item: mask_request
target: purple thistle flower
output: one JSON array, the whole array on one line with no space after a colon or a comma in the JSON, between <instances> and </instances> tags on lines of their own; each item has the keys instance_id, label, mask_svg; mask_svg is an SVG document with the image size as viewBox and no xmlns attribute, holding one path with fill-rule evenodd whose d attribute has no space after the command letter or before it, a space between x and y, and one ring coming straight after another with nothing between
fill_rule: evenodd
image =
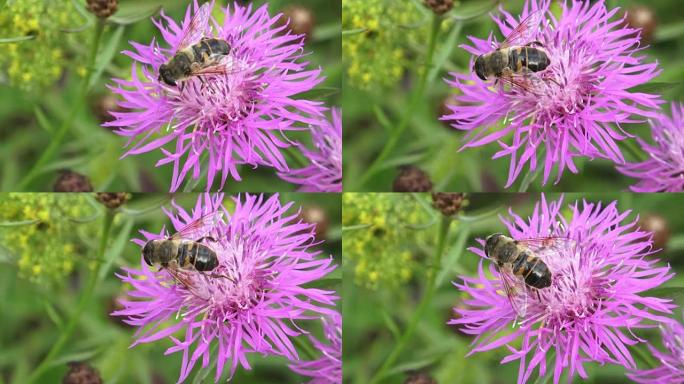
<instances>
[{"instance_id":1,"label":"purple thistle flower","mask_svg":"<svg viewBox=\"0 0 684 384\"><path fill-rule=\"evenodd\" d=\"M321 279L335 269L331 258L317 258L319 252L309 249L314 244L314 226L297 220L297 214L285 215L292 203L281 205L276 194L267 200L262 196L246 195L242 199L234 197L235 207L232 215L222 206L223 196L219 194L211 196L207 194L204 199L200 198L190 214L174 203L177 214L164 210L177 231L210 212L223 211L226 220L217 222L211 230L212 239L206 243L217 253L219 265L209 273L189 272L183 274L189 285L178 283L164 268L154 272L141 257L140 268L124 268L125 274L119 276L123 282L133 286L128 295L136 300L121 302L125 309L114 312L114 316L124 316L126 323L139 328L133 346L168 338L174 343L165 353L183 352L179 382L185 381L198 359L205 368L213 357L217 360L215 380L220 378L225 364L230 359L231 377L239 365L249 370L248 353L283 356L291 360L298 360L298 354L290 338L303 332L294 321L299 320L312 320L337 313L333 308L337 297L330 291L302 287L308 283ZM133 240L142 247L147 240L168 238L168 234L163 230L158 234L141 231L145 239ZM215 339L218 346L216 353L211 352L210 346ZM183 337L177 338L179 332Z\"/></svg>"},{"instance_id":2,"label":"purple thistle flower","mask_svg":"<svg viewBox=\"0 0 684 384\"><path fill-rule=\"evenodd\" d=\"M656 312L669 313L674 306L664 299L640 296L643 292L659 286L672 277L668 267L656 267L657 260L645 257L652 254L651 245L652 234L641 230L636 226L637 220L624 222L631 212L619 212L615 201L604 207L599 203L583 202L581 206L577 203L569 207L571 217L569 221L561 214L562 200L548 203L542 194L542 201L535 206L533 214L526 220L510 211L511 219L501 219L512 237L517 240L552 237L561 237L574 244L564 252L551 253L544 261L552 271L552 286L539 290L525 286L528 299L527 310L518 327L510 329L517 315L504 291L497 268L491 260L485 260L484 241L469 250L481 257L477 277L462 276L462 281L453 284L472 298L464 301L465 309L453 308L457 316L448 324L460 324L464 333L476 336L471 354L505 346L510 353L501 363L520 360L518 383L526 383L537 366L540 376L544 376L547 369L548 352L553 351L554 383L558 383L563 370L568 370L568 377L572 378L577 372L583 379L587 376L583 364L589 361L618 364L634 370L635 365L627 346L643 341L632 334L631 329L651 327L646 321L665 322L669 320ZM489 270L485 271L485 262Z\"/></svg>"},{"instance_id":3,"label":"purple thistle flower","mask_svg":"<svg viewBox=\"0 0 684 384\"><path fill-rule=\"evenodd\" d=\"M201 172L203 155L207 157L207 191L212 185L219 172L221 189L229 175L239 182L238 164L271 166L282 173L289 169L280 149L296 145L284 135L285 131L306 129L296 124L312 124L321 116L324 109L319 102L293 99L295 95L311 90L322 81L320 69L306 70L308 63L298 61L303 55L303 36L292 35L285 24L276 28L280 15L271 18L265 5L253 11L251 5L245 7L235 4L225 10L225 20L221 26L210 17L198 27L202 35L225 40L230 46L229 73L193 76L171 87L159 79L159 67L170 60L178 50L191 24L192 5L188 7L183 22L179 25L163 13L160 20L153 20L166 43L161 45L154 40L148 45L131 42L135 51L124 51L132 59L131 80L113 79L116 85L109 88L124 99L119 104L127 112L111 112L115 120L104 125L119 128L115 133L129 138L127 145L131 147L123 156L141 154L158 148L165 155L155 166L173 163L174 170L170 190L175 192L189 173L193 179L199 179ZM194 0L195 14L200 9ZM176 144L165 147L171 141Z\"/></svg>"},{"instance_id":4,"label":"purple thistle flower","mask_svg":"<svg viewBox=\"0 0 684 384\"><path fill-rule=\"evenodd\" d=\"M303 376L312 378L309 384L342 384L342 316L338 313L323 319L324 330L327 343L322 342L310 336L310 339L316 349L321 352L322 356L318 359L313 361L302 361L290 366L293 371Z\"/></svg>"},{"instance_id":5,"label":"purple thistle flower","mask_svg":"<svg viewBox=\"0 0 684 384\"><path fill-rule=\"evenodd\" d=\"M649 348L654 357L661 361L662 365L656 368L642 371L635 371L626 375L636 383L645 384L684 383L684 326L677 322L672 322L661 326L663 345L667 348L667 352L662 352L650 345Z\"/></svg>"},{"instance_id":6,"label":"purple thistle flower","mask_svg":"<svg viewBox=\"0 0 684 384\"><path fill-rule=\"evenodd\" d=\"M278 174L283 179L292 183L301 185L300 192L342 192L342 118L340 109L332 108L332 123L324 119L311 126L312 139L315 149L311 150L300 144L302 153L307 157L311 164L304 168L291 170L286 173Z\"/></svg>"},{"instance_id":7,"label":"purple thistle flower","mask_svg":"<svg viewBox=\"0 0 684 384\"><path fill-rule=\"evenodd\" d=\"M677 104L673 103L671 107L672 113L672 119L663 113L650 121L651 131L656 145L651 145L639 138L638 140L642 148L649 156L648 160L637 163L629 163L618 166L618 170L628 176L642 179L637 183L629 188L635 192L679 192L684 191L684 104Z\"/></svg>"},{"instance_id":8,"label":"purple thistle flower","mask_svg":"<svg viewBox=\"0 0 684 384\"><path fill-rule=\"evenodd\" d=\"M562 5L562 15L558 20L549 10L549 1L528 0L525 5L520 20L539 10L543 14L541 25L529 28L530 42L539 41L548 55L551 64L543 71L528 76L527 89L515 88L508 90L481 80L473 72L466 74L452 73L453 80L446 80L448 84L459 89L463 95L455 96L460 105L449 105L452 113L441 118L452 122L455 128L469 132L463 148L480 146L497 141L501 148L492 158L510 156L511 160L506 187L510 187L527 163L531 172L538 168L537 149L545 149L543 185L547 182L553 166L558 166L556 184L566 168L574 173L578 171L573 159L577 157L604 158L617 163L625 163L617 142L631 136L622 129L621 124L639 122L631 116L654 117L660 98L656 95L627 91L633 87L645 83L658 75L657 63L643 64L643 56L634 56L639 49L639 30L627 28L622 20L608 21L619 12L617 8L608 12L602 0L595 3L575 1ZM490 34L487 40L469 37L473 44L460 46L475 56L493 51L494 38ZM502 10L503 20L494 19L503 35L507 36L520 22L510 14ZM513 134L512 143L504 143L504 137ZM498 127L501 118L505 122ZM615 123L619 129L612 128Z\"/></svg>"}]
</instances>

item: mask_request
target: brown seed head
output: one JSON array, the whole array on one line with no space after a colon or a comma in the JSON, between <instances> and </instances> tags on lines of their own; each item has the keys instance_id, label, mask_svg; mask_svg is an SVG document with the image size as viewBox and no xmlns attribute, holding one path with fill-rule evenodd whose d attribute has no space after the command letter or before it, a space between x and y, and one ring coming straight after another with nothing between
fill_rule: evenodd
<instances>
[{"instance_id":1,"label":"brown seed head","mask_svg":"<svg viewBox=\"0 0 684 384\"><path fill-rule=\"evenodd\" d=\"M315 225L315 236L317 241L323 240L326 238L329 225L329 219L327 213L324 208L318 205L314 204L308 204L303 207L301 212L299 216L305 222Z\"/></svg>"},{"instance_id":2,"label":"brown seed head","mask_svg":"<svg viewBox=\"0 0 684 384\"><path fill-rule=\"evenodd\" d=\"M53 186L53 192L92 192L93 188L89 180L86 176L79 173L67 170L62 170L58 178L55 182Z\"/></svg>"},{"instance_id":3,"label":"brown seed head","mask_svg":"<svg viewBox=\"0 0 684 384\"><path fill-rule=\"evenodd\" d=\"M407 377L407 378L404 383L405 384L438 384L438 382L433 378L429 375L425 373L414 373Z\"/></svg>"},{"instance_id":4,"label":"brown seed head","mask_svg":"<svg viewBox=\"0 0 684 384\"><path fill-rule=\"evenodd\" d=\"M657 21L655 13L652 9L646 6L638 5L640 6L632 6L626 10L626 23L631 28L641 29L641 37L643 41L647 43L652 41L657 25Z\"/></svg>"},{"instance_id":5,"label":"brown seed head","mask_svg":"<svg viewBox=\"0 0 684 384\"><path fill-rule=\"evenodd\" d=\"M98 17L103 19L109 17L114 14L117 10L118 6L118 0L87 0L87 9Z\"/></svg>"},{"instance_id":6,"label":"brown seed head","mask_svg":"<svg viewBox=\"0 0 684 384\"><path fill-rule=\"evenodd\" d=\"M656 249L664 249L666 246L671 234L667 220L663 216L656 214L648 214L640 218L639 225L642 229L653 233L653 247Z\"/></svg>"},{"instance_id":7,"label":"brown seed head","mask_svg":"<svg viewBox=\"0 0 684 384\"><path fill-rule=\"evenodd\" d=\"M432 9L436 14L441 15L449 11L453 8L454 4L454 0L424 0L425 6Z\"/></svg>"},{"instance_id":8,"label":"brown seed head","mask_svg":"<svg viewBox=\"0 0 684 384\"><path fill-rule=\"evenodd\" d=\"M96 200L104 205L110 209L115 209L119 207L125 203L130 199L131 195L125 192L119 192L111 193L101 192L96 194Z\"/></svg>"},{"instance_id":9,"label":"brown seed head","mask_svg":"<svg viewBox=\"0 0 684 384\"><path fill-rule=\"evenodd\" d=\"M65 384L102 384L103 382L98 371L87 363L79 362L70 362L69 364L70 368L69 372L64 376L62 383Z\"/></svg>"},{"instance_id":10,"label":"brown seed head","mask_svg":"<svg viewBox=\"0 0 684 384\"><path fill-rule=\"evenodd\" d=\"M438 210L442 212L443 215L448 216L452 216L457 214L461 209L463 207L467 206L468 202L465 193L453 193L435 192L437 193L432 193L433 207Z\"/></svg>"},{"instance_id":11,"label":"brown seed head","mask_svg":"<svg viewBox=\"0 0 684 384\"><path fill-rule=\"evenodd\" d=\"M406 165L399 167L399 173L393 183L393 192L428 192L432 190L433 185L428 174L419 168L411 165Z\"/></svg>"},{"instance_id":12,"label":"brown seed head","mask_svg":"<svg viewBox=\"0 0 684 384\"><path fill-rule=\"evenodd\" d=\"M291 5L282 10L283 16L281 17L282 23L281 25L286 23L289 19L289 28L293 34L305 36L305 40L309 40L313 32L315 25L315 18L313 13L310 9L303 6L295 4L296 5Z\"/></svg>"}]
</instances>

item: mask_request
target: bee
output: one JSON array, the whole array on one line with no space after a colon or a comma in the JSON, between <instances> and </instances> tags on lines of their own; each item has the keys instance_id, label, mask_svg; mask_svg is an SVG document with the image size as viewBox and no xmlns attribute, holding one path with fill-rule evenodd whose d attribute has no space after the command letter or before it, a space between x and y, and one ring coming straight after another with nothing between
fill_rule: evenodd
<instances>
[{"instance_id":1,"label":"bee","mask_svg":"<svg viewBox=\"0 0 684 384\"><path fill-rule=\"evenodd\" d=\"M232 50L230 44L222 39L205 37L205 29L209 22L211 7L210 3L205 3L196 12L186 29L176 52L169 61L159 67L159 80L170 86L176 86L177 81L184 81L194 76L227 74L233 72L233 61L231 55Z\"/></svg>"},{"instance_id":2,"label":"bee","mask_svg":"<svg viewBox=\"0 0 684 384\"><path fill-rule=\"evenodd\" d=\"M496 79L495 84L502 81L512 86L528 91L532 91L532 82L539 80L534 73L544 71L551 63L548 53L541 47L541 43L534 41L530 41L543 16L543 11L537 11L532 13L517 26L495 50L477 57L473 66L473 70L478 77L484 81Z\"/></svg>"},{"instance_id":3,"label":"bee","mask_svg":"<svg viewBox=\"0 0 684 384\"><path fill-rule=\"evenodd\" d=\"M516 240L497 232L487 237L485 243L485 255L497 265L505 291L514 310L520 317L524 317L526 313L528 292L532 290L542 290L552 285L553 273L550 267L549 256L559 254L567 258L575 245L574 241L566 238L556 237L549 237L533 239Z\"/></svg>"},{"instance_id":4,"label":"bee","mask_svg":"<svg viewBox=\"0 0 684 384\"><path fill-rule=\"evenodd\" d=\"M164 239L151 240L146 243L142 250L143 259L150 266L155 267L159 270L164 269L178 282L197 295L202 296L195 291L189 274L193 272L211 272L219 266L219 261L216 253L205 241L217 242L209 234L214 226L222 219L223 211L217 211L205 215L190 223L176 233ZM211 274L211 278L223 275Z\"/></svg>"}]
</instances>

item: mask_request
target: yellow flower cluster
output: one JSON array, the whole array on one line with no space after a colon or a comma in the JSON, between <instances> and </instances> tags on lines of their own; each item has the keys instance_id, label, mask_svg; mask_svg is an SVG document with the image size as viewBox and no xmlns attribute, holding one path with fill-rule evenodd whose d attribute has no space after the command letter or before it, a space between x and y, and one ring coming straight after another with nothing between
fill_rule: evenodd
<instances>
[{"instance_id":1,"label":"yellow flower cluster","mask_svg":"<svg viewBox=\"0 0 684 384\"><path fill-rule=\"evenodd\" d=\"M352 262L356 283L374 289L380 286L395 286L406 283L415 273L418 266L417 260L428 242L428 229L420 229L420 226L430 222L430 216L411 195L386 193L345 193L343 197L343 225L346 229L343 238L343 262Z\"/></svg>"},{"instance_id":2,"label":"yellow flower cluster","mask_svg":"<svg viewBox=\"0 0 684 384\"><path fill-rule=\"evenodd\" d=\"M342 20L343 30L352 33L343 37L343 59L350 84L363 89L369 89L379 86L384 87L396 84L401 78L408 63L405 47L407 40L407 35L411 33L407 26L415 24L421 12L416 12L416 6L413 2L404 0L343 0Z\"/></svg>"},{"instance_id":3,"label":"yellow flower cluster","mask_svg":"<svg viewBox=\"0 0 684 384\"><path fill-rule=\"evenodd\" d=\"M20 0L9 2L0 9L0 38L14 38L32 36L34 39L3 44L3 52L0 56L0 66L11 84L27 91L36 90L52 84L59 79L67 62L67 52L69 44L73 43L76 38L73 33L65 33L63 29L74 28L85 22L75 9L71 1L37 0Z\"/></svg>"},{"instance_id":4,"label":"yellow flower cluster","mask_svg":"<svg viewBox=\"0 0 684 384\"><path fill-rule=\"evenodd\" d=\"M95 208L86 201L87 196L78 194L28 193L11 193L0 196L0 221L7 223L29 222L23 225L7 226L0 231L0 243L10 255L10 259L16 262L20 276L28 278L32 281L41 283L55 281L70 273L74 268L79 259L83 259L84 255L79 255L79 250L84 249L82 239L94 238L96 226L81 224L76 221L96 214Z\"/></svg>"}]
</instances>

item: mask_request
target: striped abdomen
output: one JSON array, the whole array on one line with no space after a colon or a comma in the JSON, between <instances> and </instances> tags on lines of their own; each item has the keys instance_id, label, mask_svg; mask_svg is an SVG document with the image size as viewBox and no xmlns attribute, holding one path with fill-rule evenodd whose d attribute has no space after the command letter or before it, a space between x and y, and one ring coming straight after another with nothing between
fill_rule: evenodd
<instances>
[{"instance_id":1,"label":"striped abdomen","mask_svg":"<svg viewBox=\"0 0 684 384\"><path fill-rule=\"evenodd\" d=\"M550 65L550 61L545 51L535 47L527 46L509 47L508 58L509 67L516 73L521 73L525 67L526 68L533 72L541 71L545 69Z\"/></svg>"},{"instance_id":2,"label":"striped abdomen","mask_svg":"<svg viewBox=\"0 0 684 384\"><path fill-rule=\"evenodd\" d=\"M208 271L212 270L218 266L218 261L216 253L209 247L201 243L190 241L181 241L178 247L178 264L180 268L189 269L195 269L199 271Z\"/></svg>"},{"instance_id":3,"label":"striped abdomen","mask_svg":"<svg viewBox=\"0 0 684 384\"><path fill-rule=\"evenodd\" d=\"M511 263L513 273L517 276L523 277L526 284L532 287L540 289L547 287L551 285L551 273L547 266L542 260L537 257L532 255L528 250L524 250L518 253L516 257Z\"/></svg>"}]
</instances>

